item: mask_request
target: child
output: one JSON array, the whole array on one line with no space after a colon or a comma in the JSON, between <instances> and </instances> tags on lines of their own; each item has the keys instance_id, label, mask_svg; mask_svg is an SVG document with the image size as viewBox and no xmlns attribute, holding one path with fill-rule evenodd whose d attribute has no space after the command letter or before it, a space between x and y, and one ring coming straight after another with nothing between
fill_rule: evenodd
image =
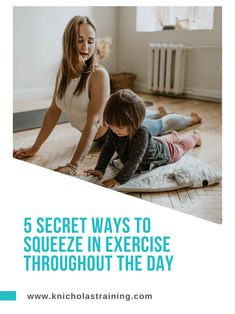
<instances>
[{"instance_id":1,"label":"child","mask_svg":"<svg viewBox=\"0 0 235 314\"><path fill-rule=\"evenodd\" d=\"M108 101L104 113L104 121L109 128L107 139L103 147L96 166L94 170L92 169L85 171L88 175L96 175L100 181L115 151L122 162L123 167L115 177L111 179L102 182L105 187L112 187L119 184L123 184L133 177L134 173L140 173L164 165L177 161L188 151L194 147L202 145L199 132L195 131L190 135L180 140L177 132L173 131L171 134L158 137L153 137L145 126L141 125L145 116L145 106L140 97L130 90L124 89L113 94Z\"/></svg>"}]
</instances>

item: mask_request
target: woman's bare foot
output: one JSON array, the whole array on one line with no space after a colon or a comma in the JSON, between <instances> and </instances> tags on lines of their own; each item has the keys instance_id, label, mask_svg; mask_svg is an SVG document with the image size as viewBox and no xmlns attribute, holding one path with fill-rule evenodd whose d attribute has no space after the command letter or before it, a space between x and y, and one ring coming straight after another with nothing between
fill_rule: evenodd
<instances>
[{"instance_id":1,"label":"woman's bare foot","mask_svg":"<svg viewBox=\"0 0 235 314\"><path fill-rule=\"evenodd\" d=\"M165 109L164 107L160 106L157 108L159 113L159 117L162 117L168 114Z\"/></svg>"},{"instance_id":2,"label":"woman's bare foot","mask_svg":"<svg viewBox=\"0 0 235 314\"><path fill-rule=\"evenodd\" d=\"M198 138L196 143L195 147L197 147L201 146L202 143L201 138L201 134L198 130L194 130L193 133L193 134L197 135Z\"/></svg>"},{"instance_id":3,"label":"woman's bare foot","mask_svg":"<svg viewBox=\"0 0 235 314\"><path fill-rule=\"evenodd\" d=\"M190 114L192 118L191 125L198 124L196 123L201 123L201 119L202 120L196 112L193 112Z\"/></svg>"}]
</instances>

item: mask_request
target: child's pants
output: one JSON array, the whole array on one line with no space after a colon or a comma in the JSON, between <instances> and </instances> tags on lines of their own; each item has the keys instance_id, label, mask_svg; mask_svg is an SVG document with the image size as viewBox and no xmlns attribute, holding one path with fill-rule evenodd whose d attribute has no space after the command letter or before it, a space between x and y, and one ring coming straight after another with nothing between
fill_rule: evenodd
<instances>
[{"instance_id":1,"label":"child's pants","mask_svg":"<svg viewBox=\"0 0 235 314\"><path fill-rule=\"evenodd\" d=\"M179 140L176 134L172 133L165 135L157 138L166 144L170 152L171 158L172 158L171 163L172 163L178 160L187 152L191 149L196 146L199 140L200 139L198 134L196 133L189 135L184 138Z\"/></svg>"}]
</instances>

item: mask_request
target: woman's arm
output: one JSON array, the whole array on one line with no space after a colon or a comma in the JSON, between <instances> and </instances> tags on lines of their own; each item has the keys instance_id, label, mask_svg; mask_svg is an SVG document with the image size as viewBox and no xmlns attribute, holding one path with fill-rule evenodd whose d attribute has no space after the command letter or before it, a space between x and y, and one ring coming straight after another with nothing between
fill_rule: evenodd
<instances>
[{"instance_id":1,"label":"woman's arm","mask_svg":"<svg viewBox=\"0 0 235 314\"><path fill-rule=\"evenodd\" d=\"M60 109L56 106L55 99L55 95L57 87L58 79L58 73L57 75L55 89L51 106L49 108L46 113L44 117L43 123L39 133L36 139L34 144L30 147L26 148L15 149L13 152L13 157L20 159L24 158L31 157L36 153L48 137L56 125L59 118L61 114L61 109Z\"/></svg>"},{"instance_id":2,"label":"woman's arm","mask_svg":"<svg viewBox=\"0 0 235 314\"><path fill-rule=\"evenodd\" d=\"M90 100L88 108L87 122L82 133L82 135L76 150L71 160L70 164L77 167L79 163L83 161L84 158L87 154L92 144L96 134L98 130L103 124L103 113L108 99L110 95L110 86L108 73L102 68L98 68L92 75L90 85Z\"/></svg>"},{"instance_id":3,"label":"woman's arm","mask_svg":"<svg viewBox=\"0 0 235 314\"><path fill-rule=\"evenodd\" d=\"M61 113L61 111L56 105L54 101L53 101L50 107L46 113L44 117L43 123L39 133L36 139L34 144L30 147L17 149L13 151L13 156L16 158L21 159L31 157L35 154L36 154L39 149L48 137L56 125Z\"/></svg>"},{"instance_id":4,"label":"woman's arm","mask_svg":"<svg viewBox=\"0 0 235 314\"><path fill-rule=\"evenodd\" d=\"M54 98L52 102L52 103L45 115L44 118L42 126L35 142L33 146L34 147L38 150L40 147L46 140L52 131L55 127L61 114L61 109L58 108L56 104Z\"/></svg>"}]
</instances>

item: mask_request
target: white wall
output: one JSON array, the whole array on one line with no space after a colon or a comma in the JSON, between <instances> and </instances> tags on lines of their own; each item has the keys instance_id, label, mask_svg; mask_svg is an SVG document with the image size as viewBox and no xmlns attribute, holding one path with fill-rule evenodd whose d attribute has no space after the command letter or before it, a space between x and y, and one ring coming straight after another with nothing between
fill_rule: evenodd
<instances>
[{"instance_id":1,"label":"white wall","mask_svg":"<svg viewBox=\"0 0 235 314\"><path fill-rule=\"evenodd\" d=\"M111 56L102 63L109 72L133 72L137 74L136 89L145 91L147 87L147 53L149 42L166 42L181 43L191 46L211 45L222 46L222 11L219 7L215 9L215 26L213 31L186 31L142 32L136 32L136 7L14 7L14 34L13 38L14 50L13 60L14 64L13 80L14 84L14 102L18 105L25 101L51 97L53 90L56 73L60 62L62 48L62 34L67 23L74 15L87 15L93 19L96 25L99 37L111 36L113 42L111 48ZM186 91L194 95L217 98L221 98L222 90L222 70L222 49L188 49L186 69Z\"/></svg>"},{"instance_id":2,"label":"white wall","mask_svg":"<svg viewBox=\"0 0 235 314\"><path fill-rule=\"evenodd\" d=\"M137 74L136 87L138 90L147 91L147 55L148 47L151 42L156 43L181 43L190 46L218 46L222 47L222 11L221 7L215 7L214 28L212 31L207 30L191 31L177 31L147 32L136 32L136 7L119 7L118 12L118 71L133 72ZM185 88L188 93L201 96L215 98L221 98L222 92L222 49L214 48L215 49L193 49L187 50L186 65L186 75Z\"/></svg>"},{"instance_id":3,"label":"white wall","mask_svg":"<svg viewBox=\"0 0 235 314\"><path fill-rule=\"evenodd\" d=\"M103 61L104 66L111 72L115 72L116 68L116 41L117 33L116 17L117 9L113 7L18 7L14 7L13 46L14 50L13 59L14 68L13 73L14 95L14 102L18 102L48 97L52 96L55 78L59 66L62 50L62 37L65 26L72 17L76 15L87 15L94 21L98 32L98 37L104 37L109 36L113 39L112 53L109 59Z\"/></svg>"}]
</instances>

